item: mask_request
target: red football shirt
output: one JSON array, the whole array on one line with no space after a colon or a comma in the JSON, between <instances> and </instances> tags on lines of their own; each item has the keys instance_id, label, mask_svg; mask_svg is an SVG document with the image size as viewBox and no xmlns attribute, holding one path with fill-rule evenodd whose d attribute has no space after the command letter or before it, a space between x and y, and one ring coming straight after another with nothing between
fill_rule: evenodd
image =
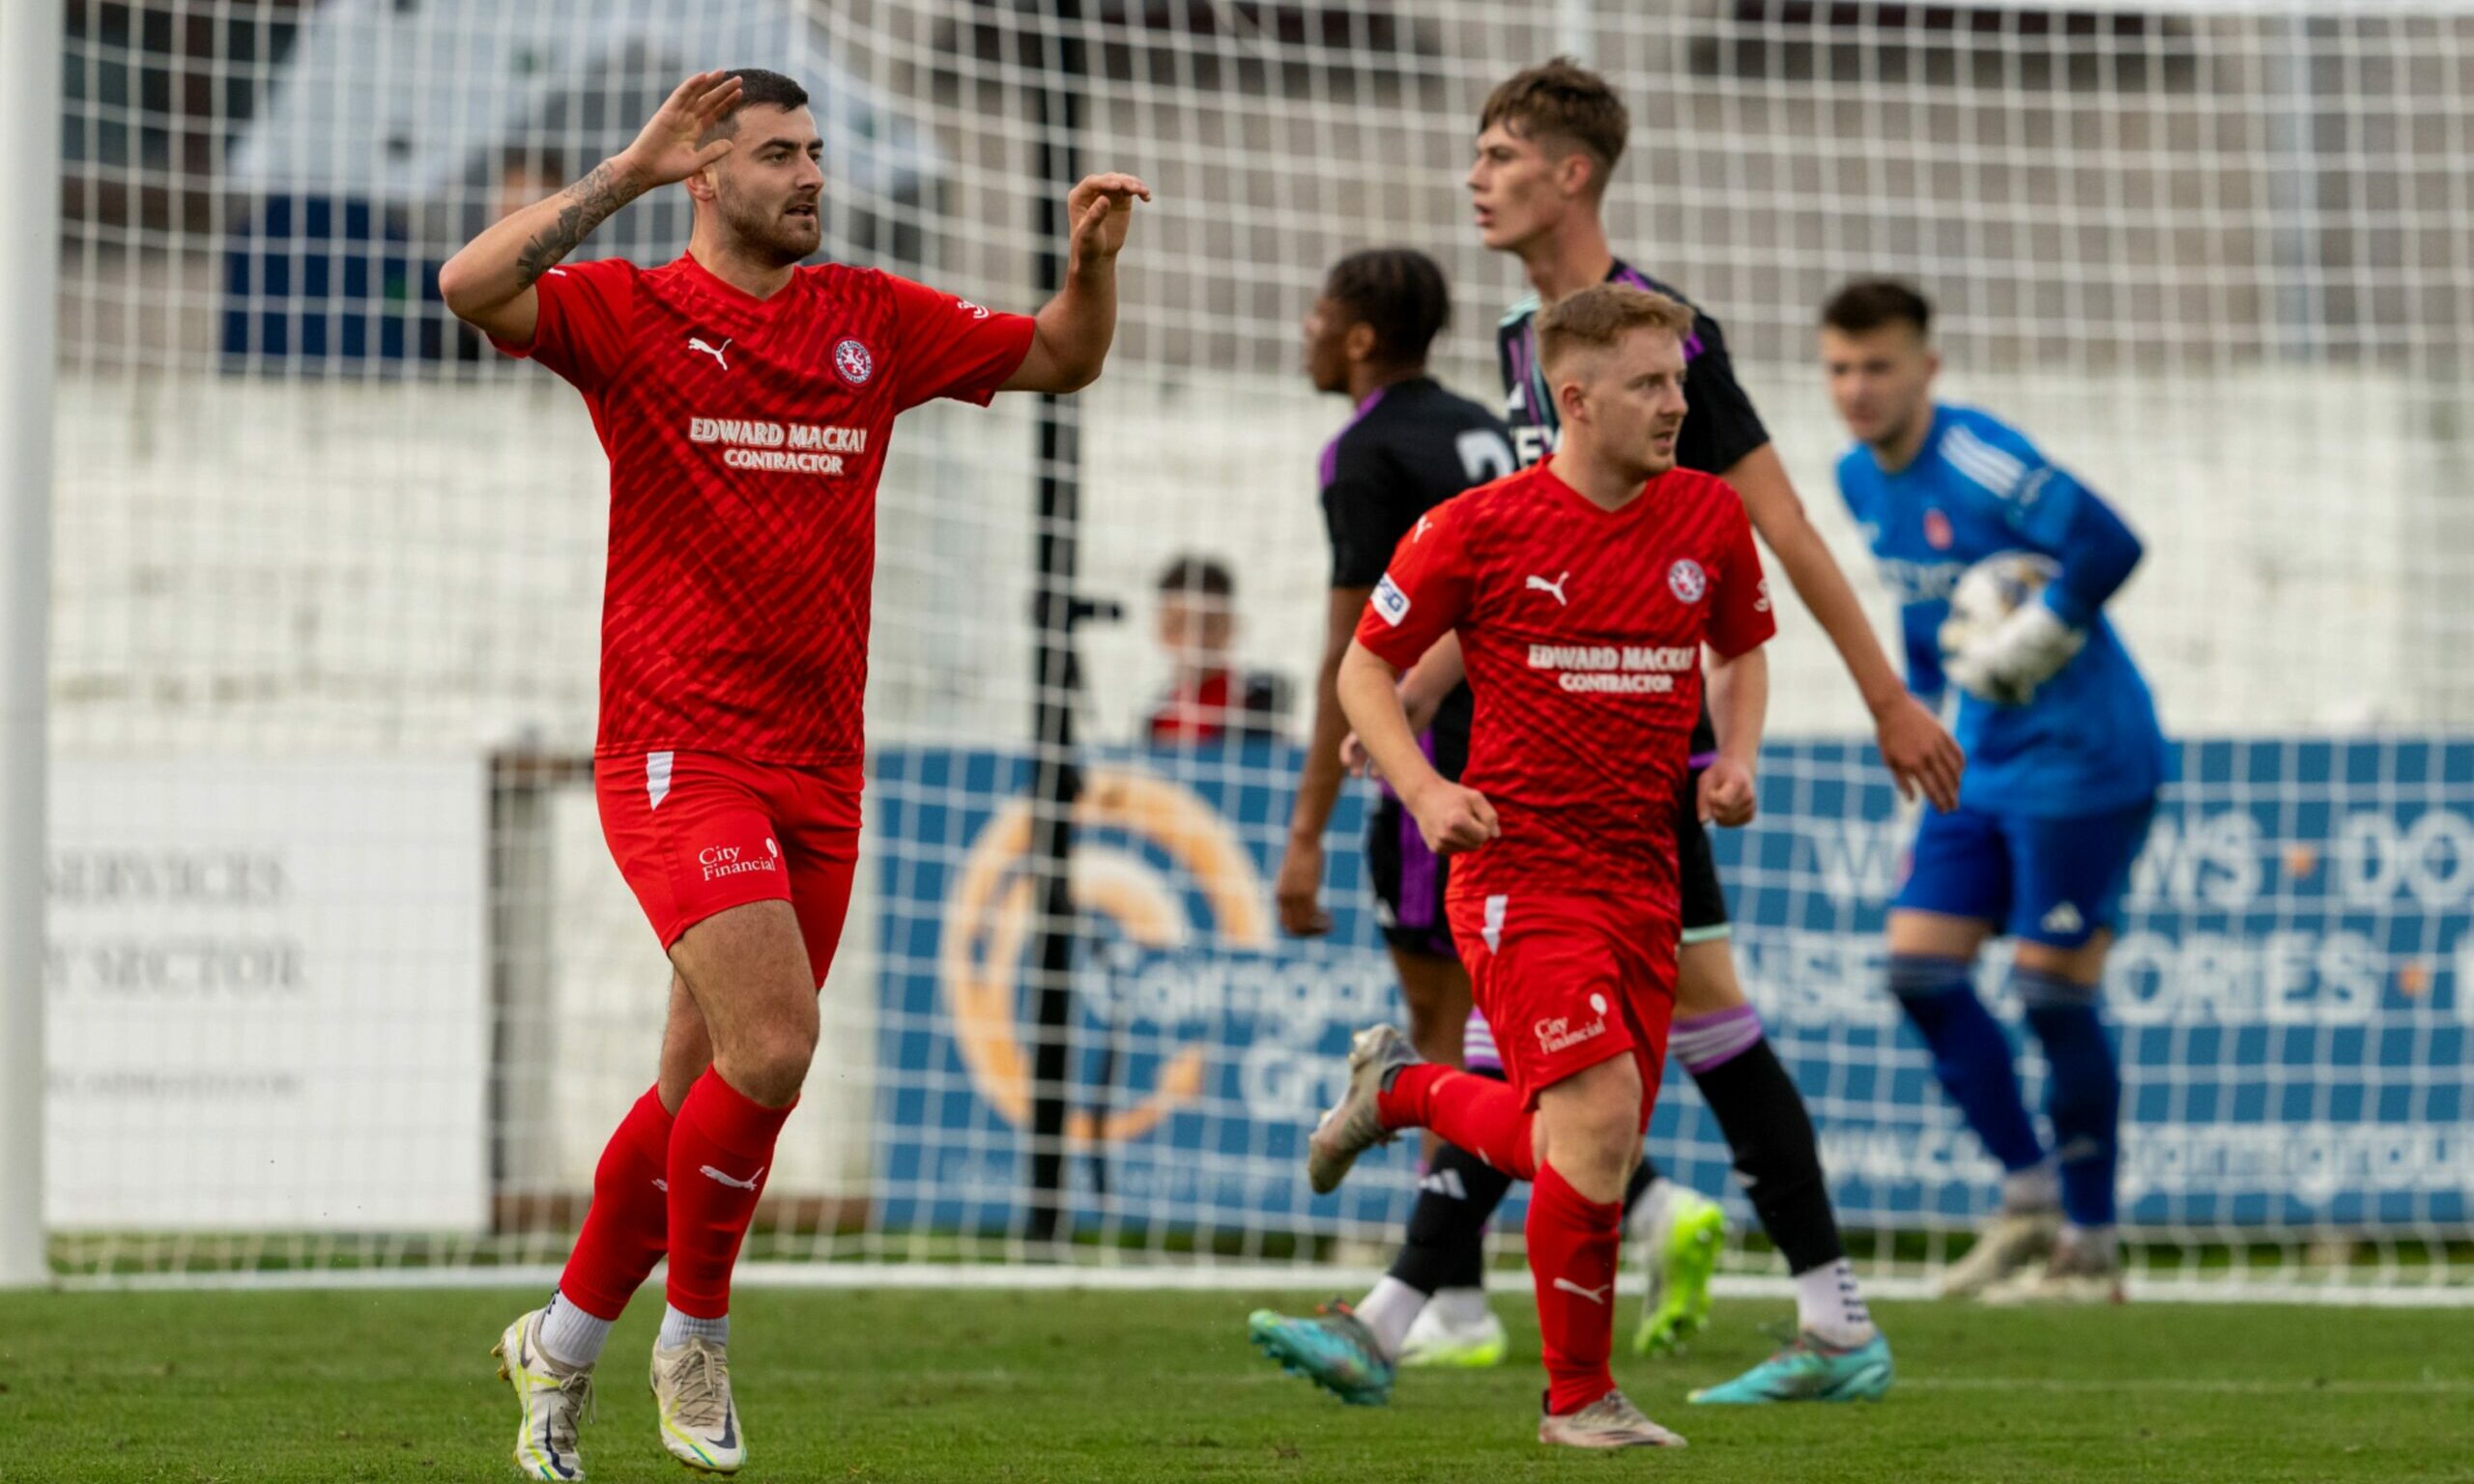
<instances>
[{"instance_id":1,"label":"red football shirt","mask_svg":"<svg viewBox=\"0 0 2474 1484\"><path fill-rule=\"evenodd\" d=\"M1032 340L1030 318L997 313L878 271L836 265L803 267L770 299L757 300L685 256L653 270L609 259L554 268L536 283L540 315L532 343L499 349L547 365L582 391L613 468L600 679L599 755L696 749L760 761L830 766L861 759L877 484L896 414L940 395L984 403L1021 363Z\"/></svg>"},{"instance_id":2,"label":"red football shirt","mask_svg":"<svg viewBox=\"0 0 2474 1484\"><path fill-rule=\"evenodd\" d=\"M1356 632L1359 642L1393 665L1406 670L1445 632L1458 631L1475 706L1469 759L1461 782L1485 795L1501 820L1502 838L1454 863L1454 891L1565 891L1607 895L1643 889L1673 909L1679 893L1673 813L1701 700L1700 645L1733 658L1764 642L1775 632L1760 560L1740 499L1722 480L1680 468L1658 477L1620 512L1602 510L1540 465L1436 506L1401 542Z\"/></svg>"}]
</instances>

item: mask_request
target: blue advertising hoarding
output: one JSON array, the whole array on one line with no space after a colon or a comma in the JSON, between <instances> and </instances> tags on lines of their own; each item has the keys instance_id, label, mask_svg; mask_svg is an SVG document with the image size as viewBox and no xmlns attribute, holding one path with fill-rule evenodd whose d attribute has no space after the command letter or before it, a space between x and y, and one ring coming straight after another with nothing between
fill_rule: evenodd
<instances>
[{"instance_id":1,"label":"blue advertising hoarding","mask_svg":"<svg viewBox=\"0 0 2474 1484\"><path fill-rule=\"evenodd\" d=\"M2474 1070L2467 1058L2474 965L2474 743L2262 739L2190 743L2135 877L2106 992L2125 1065L2125 1218L2149 1227L2451 1226L2474 1219ZM1313 1199L1302 1183L1302 1139L1336 1086L1350 1031L1400 1013L1363 888L1363 792L1352 789L1330 835L1331 937L1308 943L1279 935L1269 903L1297 760L1293 748L1254 746L1094 758L1079 815L1073 1197L1079 1219L1177 1231L1302 1231L1394 1219L1408 1200L1408 1155L1381 1154L1335 1198ZM1029 1089L1026 761L983 750L887 750L877 762L884 965L877 1174L880 1219L892 1229L1007 1230L1020 1216ZM1962 1223L1985 1209L1995 1172L1932 1082L1925 1055L1883 987L1882 923L1909 825L1868 746L1800 741L1765 753L1760 821L1718 837L1745 984L1811 1104L1844 1220L1907 1227ZM1651 1149L1669 1170L1712 1194L1730 1190L1724 1144L1679 1068L1667 1079ZM1978 983L2015 1023L1994 955ZM2024 1061L2031 1099L2042 1086L2032 1052Z\"/></svg>"}]
</instances>

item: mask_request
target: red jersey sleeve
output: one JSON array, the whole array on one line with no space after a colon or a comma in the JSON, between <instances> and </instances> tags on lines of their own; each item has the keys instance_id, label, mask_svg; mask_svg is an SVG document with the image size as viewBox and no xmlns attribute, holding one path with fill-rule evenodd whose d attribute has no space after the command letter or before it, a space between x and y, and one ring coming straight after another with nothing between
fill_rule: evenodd
<instances>
[{"instance_id":1,"label":"red jersey sleeve","mask_svg":"<svg viewBox=\"0 0 2474 1484\"><path fill-rule=\"evenodd\" d=\"M1739 501L1734 501L1722 562L1714 584L1707 642L1721 655L1730 659L1755 648L1774 636L1775 627L1768 585L1749 521Z\"/></svg>"},{"instance_id":2,"label":"red jersey sleeve","mask_svg":"<svg viewBox=\"0 0 2474 1484\"><path fill-rule=\"evenodd\" d=\"M1431 509L1402 539L1369 599L1355 635L1359 643L1395 668L1404 671L1414 666L1431 645L1458 625L1470 609L1475 589L1474 569L1466 549L1466 513L1455 499Z\"/></svg>"},{"instance_id":3,"label":"red jersey sleeve","mask_svg":"<svg viewBox=\"0 0 2474 1484\"><path fill-rule=\"evenodd\" d=\"M1030 316L999 313L919 283L887 273L894 297L898 341L894 393L898 409L906 409L939 397L953 397L984 405L1022 363L1032 341L1034 323Z\"/></svg>"},{"instance_id":4,"label":"red jersey sleeve","mask_svg":"<svg viewBox=\"0 0 2474 1484\"><path fill-rule=\"evenodd\" d=\"M515 344L491 336L493 344L504 355L536 360L587 393L602 390L620 369L629 347L638 269L624 260L609 259L554 266L534 285L537 306L536 328L531 344Z\"/></svg>"}]
</instances>

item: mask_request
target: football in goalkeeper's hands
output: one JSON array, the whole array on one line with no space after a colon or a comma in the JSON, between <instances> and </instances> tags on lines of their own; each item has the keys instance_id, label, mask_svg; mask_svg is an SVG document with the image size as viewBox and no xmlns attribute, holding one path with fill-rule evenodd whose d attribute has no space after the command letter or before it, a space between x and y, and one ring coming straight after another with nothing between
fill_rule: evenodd
<instances>
[{"instance_id":1,"label":"football in goalkeeper's hands","mask_svg":"<svg viewBox=\"0 0 2474 1484\"><path fill-rule=\"evenodd\" d=\"M2078 649L2085 637L2057 623L2033 625L2039 633L2003 632L2014 615L2036 600L2060 570L2054 558L2029 551L2006 551L1980 559L1962 575L1951 594L1949 612L1937 636L1948 675L1960 688L1999 704L2021 704Z\"/></svg>"}]
</instances>

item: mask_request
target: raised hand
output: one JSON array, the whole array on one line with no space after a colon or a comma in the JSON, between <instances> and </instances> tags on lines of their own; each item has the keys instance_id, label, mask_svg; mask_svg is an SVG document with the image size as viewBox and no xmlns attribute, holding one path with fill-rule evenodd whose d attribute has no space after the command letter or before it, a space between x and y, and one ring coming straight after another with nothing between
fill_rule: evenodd
<instances>
[{"instance_id":1,"label":"raised hand","mask_svg":"<svg viewBox=\"0 0 2474 1484\"><path fill-rule=\"evenodd\" d=\"M1068 213L1072 224L1071 252L1077 266L1111 261L1123 247L1132 219L1135 200L1151 201L1150 187L1133 175L1108 173L1085 177L1069 194Z\"/></svg>"},{"instance_id":2,"label":"raised hand","mask_svg":"<svg viewBox=\"0 0 2474 1484\"><path fill-rule=\"evenodd\" d=\"M734 142L727 138L701 143L705 133L728 114L742 93L740 77L724 71L706 71L690 76L677 86L618 158L638 189L645 190L684 180L730 153Z\"/></svg>"}]
</instances>

